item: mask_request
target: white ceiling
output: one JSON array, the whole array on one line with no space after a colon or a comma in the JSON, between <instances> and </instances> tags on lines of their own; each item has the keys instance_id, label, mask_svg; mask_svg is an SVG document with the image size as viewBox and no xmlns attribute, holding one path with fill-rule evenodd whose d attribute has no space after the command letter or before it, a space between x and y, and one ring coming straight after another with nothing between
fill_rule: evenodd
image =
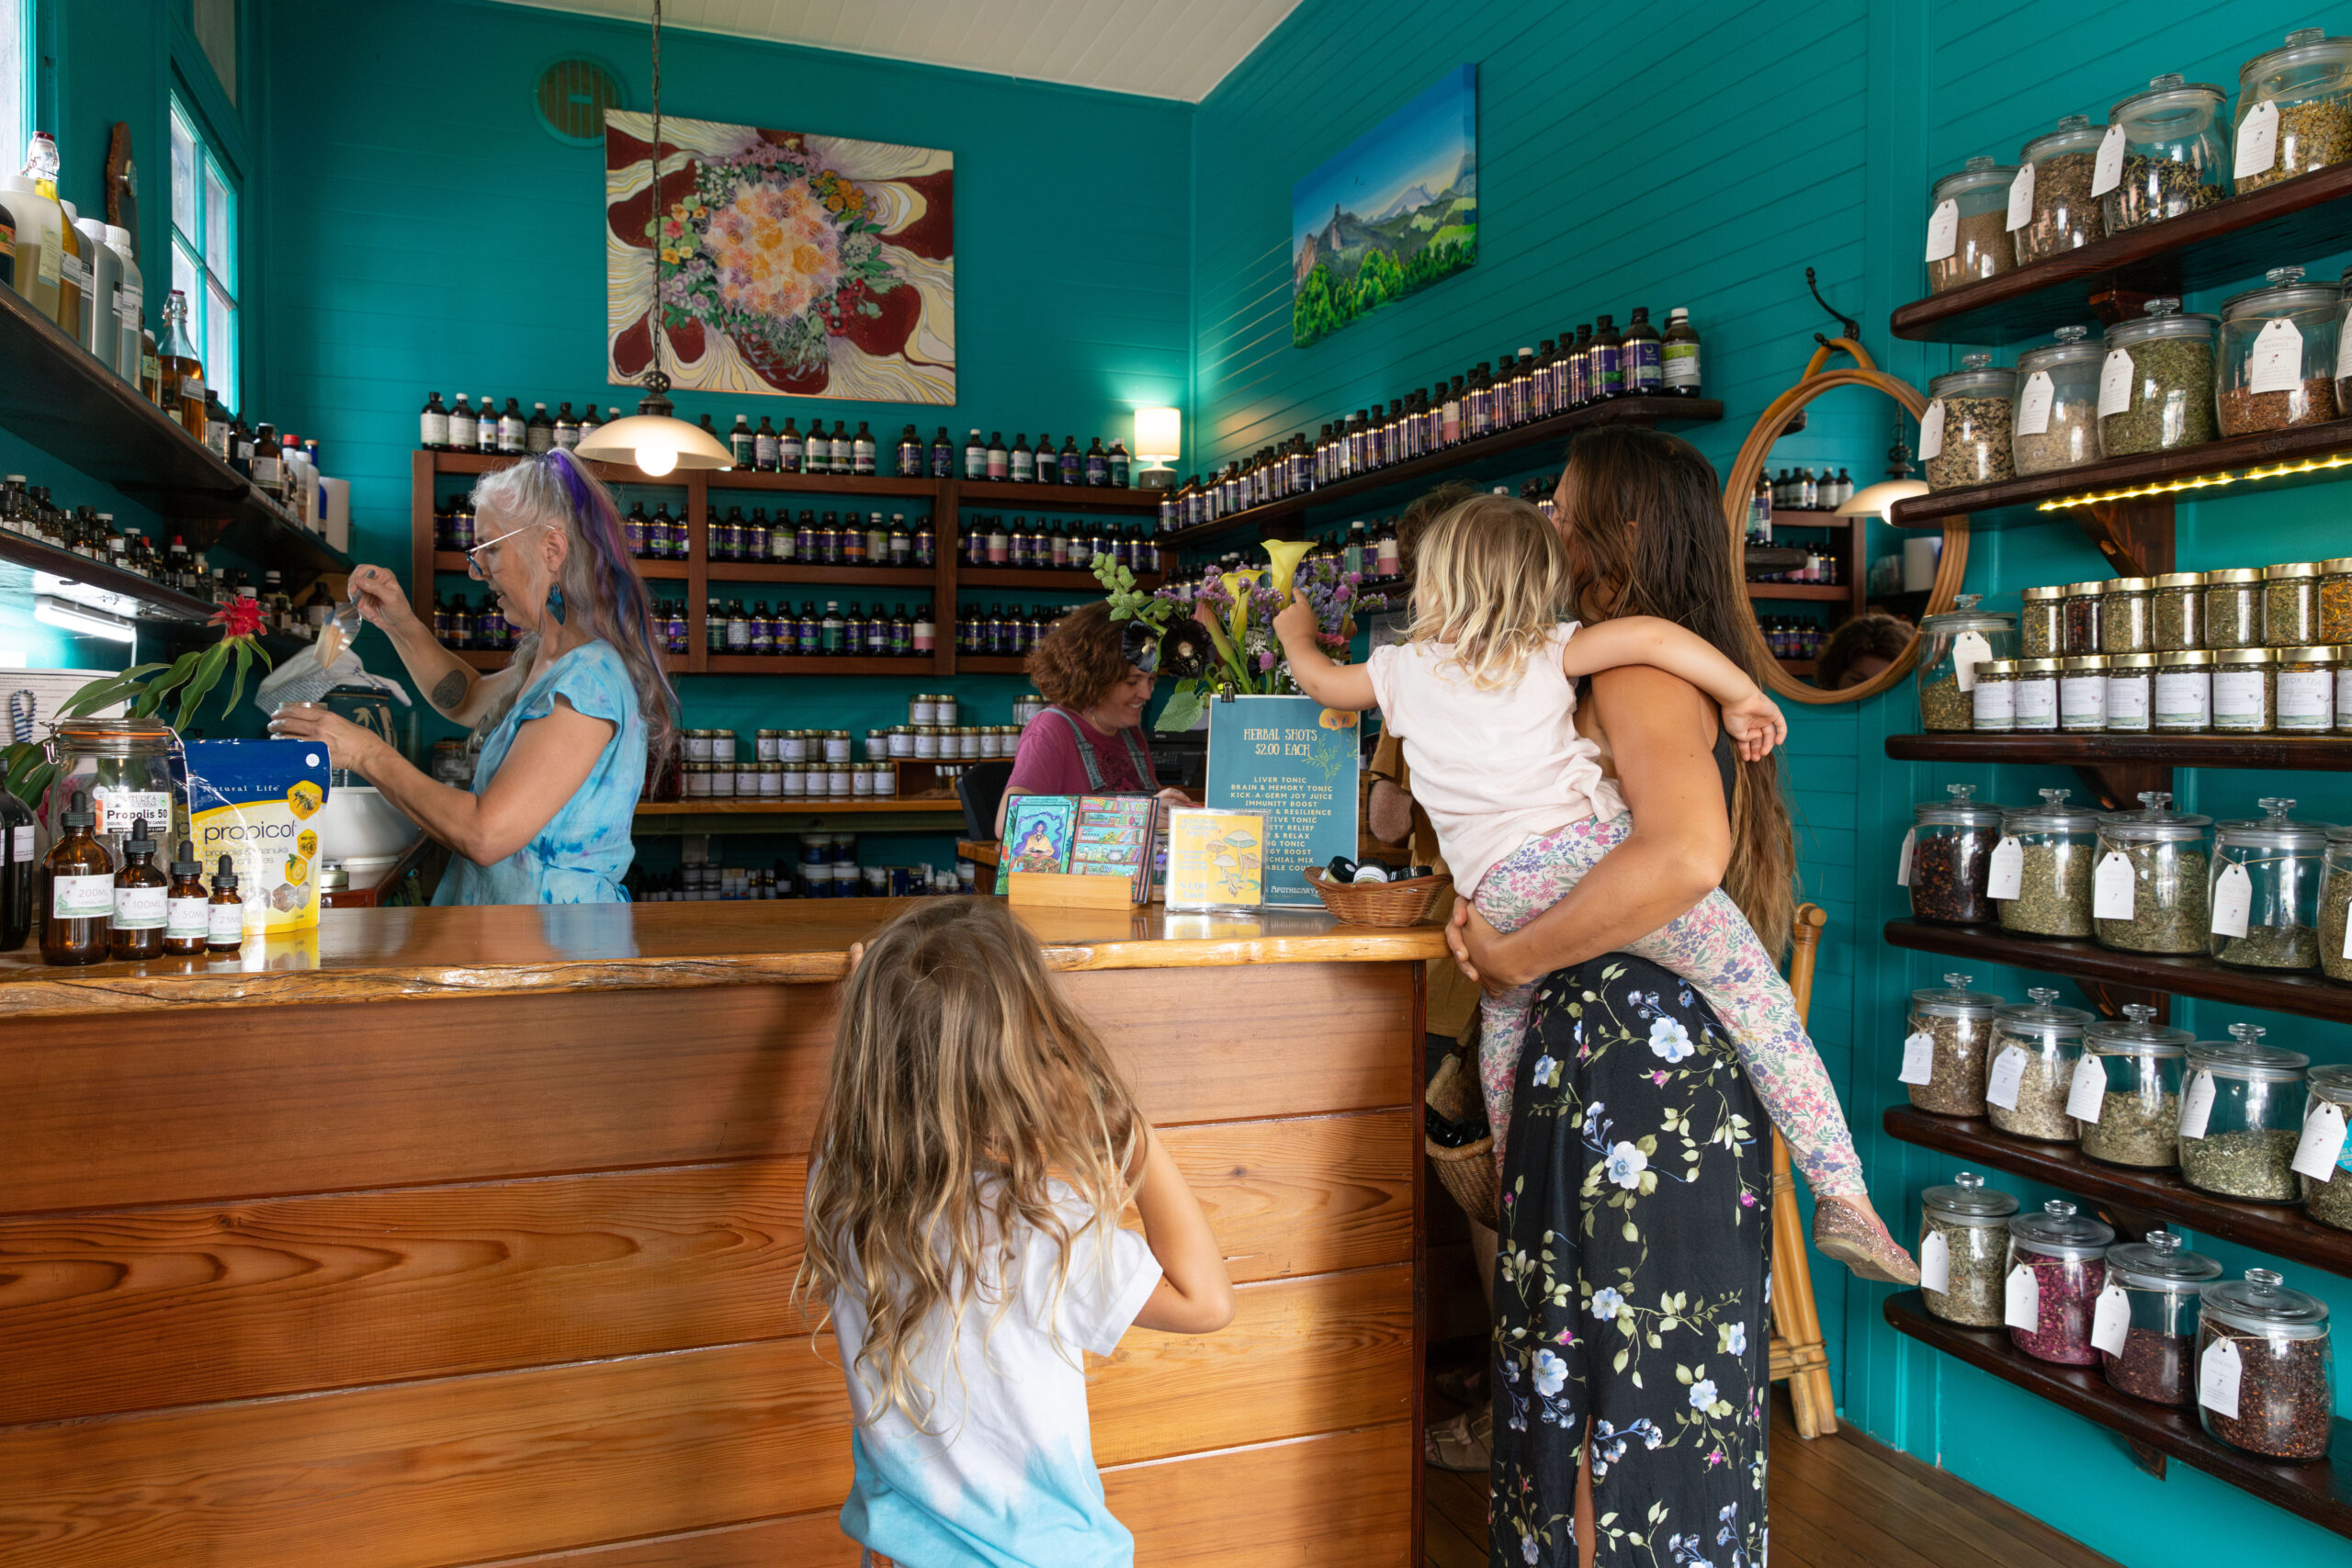
<instances>
[{"instance_id":1,"label":"white ceiling","mask_svg":"<svg viewBox=\"0 0 2352 1568\"><path fill-rule=\"evenodd\" d=\"M1099 89L1198 102L1297 6L1299 0L663 0L663 26L789 43ZM650 21L652 0L504 0L511 5Z\"/></svg>"}]
</instances>

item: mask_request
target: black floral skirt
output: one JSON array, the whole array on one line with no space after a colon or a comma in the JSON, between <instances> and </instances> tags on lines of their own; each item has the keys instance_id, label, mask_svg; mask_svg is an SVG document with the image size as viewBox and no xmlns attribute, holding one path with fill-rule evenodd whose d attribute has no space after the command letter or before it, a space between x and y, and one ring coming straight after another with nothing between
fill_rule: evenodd
<instances>
[{"instance_id":1,"label":"black floral skirt","mask_svg":"<svg viewBox=\"0 0 2352 1568\"><path fill-rule=\"evenodd\" d=\"M1612 953L1553 974L1539 986L1519 1066L1504 1172L1495 1299L1490 1563L1575 1566L1573 1509L1582 1439L1589 1425L1600 1568L1760 1568L1768 1531L1765 1488L1770 1321L1770 1127L1731 1043L1706 1005L1674 974L1644 960Z\"/></svg>"}]
</instances>

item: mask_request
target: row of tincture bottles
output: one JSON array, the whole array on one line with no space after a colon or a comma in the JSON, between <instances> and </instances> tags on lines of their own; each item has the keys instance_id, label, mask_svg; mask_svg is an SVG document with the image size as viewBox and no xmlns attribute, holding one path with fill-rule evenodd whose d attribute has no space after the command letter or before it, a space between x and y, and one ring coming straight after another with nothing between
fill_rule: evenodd
<instances>
[{"instance_id":1,"label":"row of tincture bottles","mask_svg":"<svg viewBox=\"0 0 2352 1568\"><path fill-rule=\"evenodd\" d=\"M722 602L714 597L706 603L706 639L709 653L737 656L821 656L889 658L930 658L936 649L936 628L931 602L924 601L911 616L904 602L887 611L878 600L869 610L854 601L844 610L839 602L828 601L820 611L813 601L804 601L797 615L787 602L779 600L773 613L764 600L747 609L740 599ZM684 652L685 628L681 621L673 630L672 652Z\"/></svg>"}]
</instances>

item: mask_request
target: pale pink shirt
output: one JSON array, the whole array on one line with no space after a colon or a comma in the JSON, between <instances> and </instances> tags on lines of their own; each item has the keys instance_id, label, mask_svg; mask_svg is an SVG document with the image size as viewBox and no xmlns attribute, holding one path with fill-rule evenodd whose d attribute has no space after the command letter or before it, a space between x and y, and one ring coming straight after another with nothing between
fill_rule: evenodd
<instances>
[{"instance_id":1,"label":"pale pink shirt","mask_svg":"<svg viewBox=\"0 0 2352 1568\"><path fill-rule=\"evenodd\" d=\"M1404 643L1374 649L1366 666L1385 727L1402 741L1413 798L1426 812L1462 897L1473 896L1490 868L1532 836L1544 836L1589 818L1611 818L1626 809L1614 783L1601 773L1599 747L1576 732L1574 688L1561 669L1565 646L1578 626L1563 624L1529 660L1516 680L1488 690L1477 689L1452 662L1447 645Z\"/></svg>"}]
</instances>

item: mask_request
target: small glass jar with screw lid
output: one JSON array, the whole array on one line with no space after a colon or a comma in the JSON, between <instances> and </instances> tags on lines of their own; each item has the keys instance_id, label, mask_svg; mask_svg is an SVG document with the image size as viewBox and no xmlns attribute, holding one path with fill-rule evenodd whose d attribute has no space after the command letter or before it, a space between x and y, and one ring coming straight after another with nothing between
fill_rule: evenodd
<instances>
[{"instance_id":1,"label":"small glass jar with screw lid","mask_svg":"<svg viewBox=\"0 0 2352 1568\"><path fill-rule=\"evenodd\" d=\"M1973 731L1977 733L2007 733L2015 728L2015 684L2018 673L2018 660L1997 660L1977 664L1974 683L1971 695Z\"/></svg>"},{"instance_id":2,"label":"small glass jar with screw lid","mask_svg":"<svg viewBox=\"0 0 2352 1568\"><path fill-rule=\"evenodd\" d=\"M2198 572L2174 572L2151 578L2152 649L2159 653L2203 648L2205 573Z\"/></svg>"},{"instance_id":3,"label":"small glass jar with screw lid","mask_svg":"<svg viewBox=\"0 0 2352 1568\"><path fill-rule=\"evenodd\" d=\"M2320 628L2315 642L2335 646L2352 645L2352 556L2324 560L2320 563Z\"/></svg>"},{"instance_id":4,"label":"small glass jar with screw lid","mask_svg":"<svg viewBox=\"0 0 2352 1568\"><path fill-rule=\"evenodd\" d=\"M2063 622L2063 601L2067 589L2063 585L2052 584L2029 587L2020 592L2021 607L2018 625L2020 656L2030 658L2054 657L2061 654L2064 643Z\"/></svg>"},{"instance_id":5,"label":"small glass jar with screw lid","mask_svg":"<svg viewBox=\"0 0 2352 1568\"><path fill-rule=\"evenodd\" d=\"M2319 641L2321 566L2315 561L2280 563L2263 569L2263 634L2265 644L2274 648L2307 645Z\"/></svg>"},{"instance_id":6,"label":"small glass jar with screw lid","mask_svg":"<svg viewBox=\"0 0 2352 1568\"><path fill-rule=\"evenodd\" d=\"M2228 569L2206 572L2205 619L2205 648L2217 650L2264 646L2263 603L2263 577L2260 569Z\"/></svg>"},{"instance_id":7,"label":"small glass jar with screw lid","mask_svg":"<svg viewBox=\"0 0 2352 1568\"><path fill-rule=\"evenodd\" d=\"M2061 729L2068 733L2099 733L2106 728L2105 703L2108 660L2102 655L2067 657L2061 661L2060 688Z\"/></svg>"},{"instance_id":8,"label":"small glass jar with screw lid","mask_svg":"<svg viewBox=\"0 0 2352 1568\"><path fill-rule=\"evenodd\" d=\"M2092 655L2102 651L2100 615L2100 601L2107 588L2106 580L2076 582L2066 587L2063 606L2062 656L2070 657Z\"/></svg>"},{"instance_id":9,"label":"small glass jar with screw lid","mask_svg":"<svg viewBox=\"0 0 2352 1568\"><path fill-rule=\"evenodd\" d=\"M2213 697L2212 729L2223 733L2270 733L2276 728L2278 650L2266 647L2226 649L2216 653L2212 682Z\"/></svg>"},{"instance_id":10,"label":"small glass jar with screw lid","mask_svg":"<svg viewBox=\"0 0 2352 1568\"><path fill-rule=\"evenodd\" d=\"M2108 1163L2144 1168L2169 1168L2177 1164L2181 1076L2187 1048L2194 1038L2190 1032L2154 1022L2156 1009L2146 1003L2128 1003L2122 1008L2123 1019L2093 1022L2085 1031L2085 1058L2070 1089L2068 1110L2081 1124L2081 1144L2086 1155Z\"/></svg>"},{"instance_id":11,"label":"small glass jar with screw lid","mask_svg":"<svg viewBox=\"0 0 2352 1568\"><path fill-rule=\"evenodd\" d=\"M2099 651L2108 655L2154 651L2153 580L2143 577L2126 577L2108 581L2098 600Z\"/></svg>"},{"instance_id":12,"label":"small glass jar with screw lid","mask_svg":"<svg viewBox=\"0 0 2352 1568\"><path fill-rule=\"evenodd\" d=\"M2202 733L2211 728L2211 681L2215 654L2200 649L2157 654L2152 697L2151 729L2157 733L2181 734Z\"/></svg>"},{"instance_id":13,"label":"small glass jar with screw lid","mask_svg":"<svg viewBox=\"0 0 2352 1568\"><path fill-rule=\"evenodd\" d=\"M2110 732L2141 733L2150 730L2153 682L2159 655L2144 652L2106 655L2106 729Z\"/></svg>"},{"instance_id":14,"label":"small glass jar with screw lid","mask_svg":"<svg viewBox=\"0 0 2352 1568\"><path fill-rule=\"evenodd\" d=\"M2059 680L2064 660L2057 658L2018 660L2014 705L2014 729L2018 732L2055 733L2060 728L2059 699Z\"/></svg>"},{"instance_id":15,"label":"small glass jar with screw lid","mask_svg":"<svg viewBox=\"0 0 2352 1568\"><path fill-rule=\"evenodd\" d=\"M2275 727L2279 733L2325 734L2336 726L2336 692L2344 650L2332 645L2279 648L2275 686L2276 698Z\"/></svg>"}]
</instances>

